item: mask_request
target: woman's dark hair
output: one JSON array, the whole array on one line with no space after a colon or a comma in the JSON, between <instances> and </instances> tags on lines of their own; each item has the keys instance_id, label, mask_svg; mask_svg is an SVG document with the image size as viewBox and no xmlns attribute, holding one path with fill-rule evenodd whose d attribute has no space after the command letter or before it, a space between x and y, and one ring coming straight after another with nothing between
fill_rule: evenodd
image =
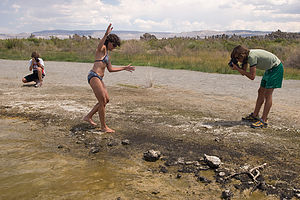
<instances>
[{"instance_id":1,"label":"woman's dark hair","mask_svg":"<svg viewBox=\"0 0 300 200\"><path fill-rule=\"evenodd\" d=\"M39 58L40 56L35 50L33 53L32 51L31 57L34 58Z\"/></svg>"},{"instance_id":2,"label":"woman's dark hair","mask_svg":"<svg viewBox=\"0 0 300 200\"><path fill-rule=\"evenodd\" d=\"M243 63L246 63L247 62L250 50L247 48L240 45L236 46L233 50L231 54L231 57L232 59L242 57L243 59Z\"/></svg>"},{"instance_id":3,"label":"woman's dark hair","mask_svg":"<svg viewBox=\"0 0 300 200\"><path fill-rule=\"evenodd\" d=\"M115 34L109 34L106 39L104 44L107 46L109 41L110 42L112 43L114 47L120 46L120 41L121 41L119 37Z\"/></svg>"},{"instance_id":4,"label":"woman's dark hair","mask_svg":"<svg viewBox=\"0 0 300 200\"><path fill-rule=\"evenodd\" d=\"M235 58L239 57L243 54L247 56L248 57L250 51L249 50L249 49L240 45L236 46L233 50L231 54L231 58Z\"/></svg>"}]
</instances>

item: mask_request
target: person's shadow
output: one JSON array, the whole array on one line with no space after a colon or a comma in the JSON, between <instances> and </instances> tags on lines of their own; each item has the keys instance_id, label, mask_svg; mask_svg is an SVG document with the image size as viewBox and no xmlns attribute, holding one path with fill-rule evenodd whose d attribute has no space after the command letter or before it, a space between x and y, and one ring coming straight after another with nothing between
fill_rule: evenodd
<instances>
[{"instance_id":1,"label":"person's shadow","mask_svg":"<svg viewBox=\"0 0 300 200\"><path fill-rule=\"evenodd\" d=\"M203 124L205 125L214 126L219 127L217 126L226 127L232 127L239 126L248 125L252 124L250 122L239 120L241 121L229 121L221 120L223 121L208 122Z\"/></svg>"},{"instance_id":2,"label":"person's shadow","mask_svg":"<svg viewBox=\"0 0 300 200\"><path fill-rule=\"evenodd\" d=\"M22 87L35 87L36 84L23 84Z\"/></svg>"}]
</instances>

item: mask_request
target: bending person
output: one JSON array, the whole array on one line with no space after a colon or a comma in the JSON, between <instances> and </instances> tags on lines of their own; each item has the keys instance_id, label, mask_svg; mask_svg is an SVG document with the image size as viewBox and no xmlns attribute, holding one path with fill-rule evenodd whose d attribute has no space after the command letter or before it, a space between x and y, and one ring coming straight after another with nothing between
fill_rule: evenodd
<instances>
[{"instance_id":1,"label":"bending person","mask_svg":"<svg viewBox=\"0 0 300 200\"><path fill-rule=\"evenodd\" d=\"M43 79L45 75L44 68L44 62L42 58L39 58L39 54L36 52L32 52L31 58L29 62L29 71L33 71L33 73L26 76L21 80L23 81L21 82L26 83L34 81L36 82L35 87L41 87L43 83Z\"/></svg>"},{"instance_id":2,"label":"bending person","mask_svg":"<svg viewBox=\"0 0 300 200\"><path fill-rule=\"evenodd\" d=\"M109 33L113 30L111 23L107 29L104 36L100 41L96 50L94 64L92 69L88 74L88 81L98 101L98 102L92 109L83 119L85 121L94 126L98 125L92 120L93 115L98 112L100 120L101 126L101 131L111 133L115 131L107 126L105 120L105 105L109 102L109 98L107 90L103 81L104 73L106 67L109 72L116 72L125 70L131 72L136 69L130 64L124 67L112 67L111 63L109 58L108 51L111 51L118 46L120 46L120 40L118 36L114 34Z\"/></svg>"},{"instance_id":3,"label":"bending person","mask_svg":"<svg viewBox=\"0 0 300 200\"><path fill-rule=\"evenodd\" d=\"M253 122L251 125L252 128L258 128L267 127L268 114L269 114L272 104L272 95L275 88L282 88L283 75L284 71L283 66L281 62L276 55L264 50L260 49L248 49L239 45L232 50L231 56L231 60L230 64L233 70L239 71L241 75L245 76L250 79L254 81L256 74L256 68L263 70L266 70L262 78L260 86L258 90L258 95L253 113L241 119L244 120ZM259 113L261 108L264 103L263 113L261 118L259 118ZM239 62L243 63L241 68L237 66ZM248 64L250 67L250 71L247 71Z\"/></svg>"}]
</instances>

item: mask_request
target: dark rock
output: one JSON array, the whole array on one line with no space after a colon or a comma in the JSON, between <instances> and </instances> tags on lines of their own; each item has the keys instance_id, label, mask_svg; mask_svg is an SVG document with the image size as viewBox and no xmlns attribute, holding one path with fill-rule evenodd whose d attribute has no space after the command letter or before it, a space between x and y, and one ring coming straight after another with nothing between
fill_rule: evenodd
<instances>
[{"instance_id":1,"label":"dark rock","mask_svg":"<svg viewBox=\"0 0 300 200\"><path fill-rule=\"evenodd\" d=\"M63 145L58 145L57 148L60 149L64 147Z\"/></svg>"},{"instance_id":2,"label":"dark rock","mask_svg":"<svg viewBox=\"0 0 300 200\"><path fill-rule=\"evenodd\" d=\"M153 191L152 194L156 194L155 195L160 193L160 191Z\"/></svg>"},{"instance_id":3,"label":"dark rock","mask_svg":"<svg viewBox=\"0 0 300 200\"><path fill-rule=\"evenodd\" d=\"M117 146L120 144L116 141L112 140L108 142L107 145L107 146L112 147L113 146Z\"/></svg>"},{"instance_id":4,"label":"dark rock","mask_svg":"<svg viewBox=\"0 0 300 200\"><path fill-rule=\"evenodd\" d=\"M97 147L93 147L90 149L90 153L94 154L99 152L100 150L101 149Z\"/></svg>"},{"instance_id":5,"label":"dark rock","mask_svg":"<svg viewBox=\"0 0 300 200\"><path fill-rule=\"evenodd\" d=\"M129 145L130 143L131 142L127 139L123 140L122 140L121 144L124 145Z\"/></svg>"},{"instance_id":6,"label":"dark rock","mask_svg":"<svg viewBox=\"0 0 300 200\"><path fill-rule=\"evenodd\" d=\"M156 151L152 149L150 150L149 150L145 152L144 153L144 160L146 161L153 162L157 161L160 157L161 156L161 152L160 151Z\"/></svg>"},{"instance_id":7,"label":"dark rock","mask_svg":"<svg viewBox=\"0 0 300 200\"><path fill-rule=\"evenodd\" d=\"M183 176L181 174L177 174L176 178L179 179Z\"/></svg>"},{"instance_id":8,"label":"dark rock","mask_svg":"<svg viewBox=\"0 0 300 200\"><path fill-rule=\"evenodd\" d=\"M198 168L192 165L183 165L181 170L180 168L178 171L178 172L187 173L197 173L198 172Z\"/></svg>"},{"instance_id":9,"label":"dark rock","mask_svg":"<svg viewBox=\"0 0 300 200\"><path fill-rule=\"evenodd\" d=\"M228 200L230 200L233 195L231 191L228 189L227 189L223 191L222 194L222 198Z\"/></svg>"},{"instance_id":10,"label":"dark rock","mask_svg":"<svg viewBox=\"0 0 300 200\"><path fill-rule=\"evenodd\" d=\"M177 159L173 158L169 158L169 160L168 158L164 164L166 165L164 166L173 166L178 165Z\"/></svg>"},{"instance_id":11,"label":"dark rock","mask_svg":"<svg viewBox=\"0 0 300 200\"><path fill-rule=\"evenodd\" d=\"M197 181L199 181L203 183L207 183L208 184L212 182L212 181L205 178L206 177L198 176Z\"/></svg>"},{"instance_id":12,"label":"dark rock","mask_svg":"<svg viewBox=\"0 0 300 200\"><path fill-rule=\"evenodd\" d=\"M167 168L163 166L160 166L160 168L159 172L166 173L168 172Z\"/></svg>"}]
</instances>

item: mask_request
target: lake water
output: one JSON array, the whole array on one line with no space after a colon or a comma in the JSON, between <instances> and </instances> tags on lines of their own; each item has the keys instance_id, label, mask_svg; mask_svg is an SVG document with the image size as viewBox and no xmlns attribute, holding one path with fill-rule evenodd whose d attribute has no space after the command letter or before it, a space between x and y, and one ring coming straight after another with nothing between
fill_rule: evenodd
<instances>
[{"instance_id":1,"label":"lake water","mask_svg":"<svg viewBox=\"0 0 300 200\"><path fill-rule=\"evenodd\" d=\"M122 188L129 178L119 173L120 168L118 168L120 163L104 161L109 158L95 161L88 159L74 157L67 153L59 153L50 147L54 145L49 143L49 135L45 129L33 128L34 124L25 120L11 118L7 119L0 118L0 199L6 200L13 199L115 199L122 194Z\"/></svg>"}]
</instances>

